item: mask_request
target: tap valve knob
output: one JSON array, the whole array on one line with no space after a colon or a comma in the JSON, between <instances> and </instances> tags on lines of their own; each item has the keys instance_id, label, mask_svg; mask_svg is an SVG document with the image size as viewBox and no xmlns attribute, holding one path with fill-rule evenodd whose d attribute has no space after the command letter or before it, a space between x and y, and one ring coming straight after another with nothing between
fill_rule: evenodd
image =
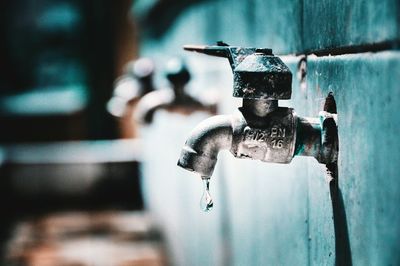
<instances>
[{"instance_id":1,"label":"tap valve knob","mask_svg":"<svg viewBox=\"0 0 400 266\"><path fill-rule=\"evenodd\" d=\"M289 69L282 61L279 57L273 55L272 50L268 48L262 48L240 47L230 46L224 43L220 42L216 46L195 45L185 45L184 49L188 51L193 51L219 57L225 57L229 59L233 74L233 96L246 99L256 99L273 100L290 99L292 90L291 86L292 78L292 74Z\"/></svg>"}]
</instances>

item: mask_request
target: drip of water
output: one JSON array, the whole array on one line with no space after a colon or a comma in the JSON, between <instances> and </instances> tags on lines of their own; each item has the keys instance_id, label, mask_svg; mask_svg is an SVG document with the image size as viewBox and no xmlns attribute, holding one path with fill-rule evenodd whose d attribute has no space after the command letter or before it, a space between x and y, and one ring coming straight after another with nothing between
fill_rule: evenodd
<instances>
[{"instance_id":1,"label":"drip of water","mask_svg":"<svg viewBox=\"0 0 400 266\"><path fill-rule=\"evenodd\" d=\"M202 177L204 191L200 202L200 206L203 211L206 212L210 211L213 207L213 201L209 192L209 188L210 178L206 176L202 176L201 179Z\"/></svg>"}]
</instances>

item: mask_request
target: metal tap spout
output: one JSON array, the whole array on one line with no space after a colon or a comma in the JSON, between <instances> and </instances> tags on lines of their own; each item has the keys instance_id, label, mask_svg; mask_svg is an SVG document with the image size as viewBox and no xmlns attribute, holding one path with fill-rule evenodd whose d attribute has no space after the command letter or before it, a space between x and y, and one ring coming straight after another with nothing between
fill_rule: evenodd
<instances>
[{"instance_id":1,"label":"metal tap spout","mask_svg":"<svg viewBox=\"0 0 400 266\"><path fill-rule=\"evenodd\" d=\"M231 149L233 136L232 118L228 115L219 115L207 119L202 122L192 131L183 148L177 165L187 170L194 171L204 177L210 177L214 170L219 152L226 149Z\"/></svg>"}]
</instances>

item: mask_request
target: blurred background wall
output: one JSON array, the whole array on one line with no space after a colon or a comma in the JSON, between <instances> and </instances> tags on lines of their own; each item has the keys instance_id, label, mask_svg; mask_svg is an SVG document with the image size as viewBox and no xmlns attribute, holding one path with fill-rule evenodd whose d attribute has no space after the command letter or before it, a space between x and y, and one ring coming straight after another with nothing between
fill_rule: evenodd
<instances>
[{"instance_id":1,"label":"blurred background wall","mask_svg":"<svg viewBox=\"0 0 400 266\"><path fill-rule=\"evenodd\" d=\"M163 258L160 235L143 209L143 202L140 189L138 166L140 159L137 142L129 140L118 140L117 122L107 110L106 105L112 94L115 79L124 72L125 65L137 56L134 24L128 12L132 1L84 1L66 0L56 1L4 1L0 3L0 191L2 217L0 224L1 254L1 265L161 265Z\"/></svg>"},{"instance_id":2,"label":"blurred background wall","mask_svg":"<svg viewBox=\"0 0 400 266\"><path fill-rule=\"evenodd\" d=\"M112 82L122 71L124 64L136 57L135 30L128 13L131 1L120 1L113 3L101 1L14 1L1 3L1 30L2 38L1 47L0 80L2 119L1 141L25 141L76 139L108 139L116 136L115 127L111 118L103 107L111 95ZM27 130L31 134L24 134Z\"/></svg>"}]
</instances>

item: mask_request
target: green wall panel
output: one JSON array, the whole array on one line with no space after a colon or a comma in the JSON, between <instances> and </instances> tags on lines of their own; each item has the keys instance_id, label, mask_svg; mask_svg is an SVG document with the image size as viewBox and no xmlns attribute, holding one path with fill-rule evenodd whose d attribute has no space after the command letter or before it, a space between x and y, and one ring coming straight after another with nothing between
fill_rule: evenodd
<instances>
[{"instance_id":1,"label":"green wall panel","mask_svg":"<svg viewBox=\"0 0 400 266\"><path fill-rule=\"evenodd\" d=\"M244 20L248 20L252 21L251 29L252 28L251 34L255 36L252 42L247 45L251 46L255 46L272 48L275 54L292 54L302 50L302 35L301 37L302 27L301 21L302 15L302 1L282 0L274 0L270 1L260 0L254 0L255 18L253 19L248 17Z\"/></svg>"},{"instance_id":2,"label":"green wall panel","mask_svg":"<svg viewBox=\"0 0 400 266\"><path fill-rule=\"evenodd\" d=\"M303 50L308 51L349 46L354 45L362 45L400 40L400 2L396 0L386 0L358 1L346 0L330 1L304 0L303 13Z\"/></svg>"},{"instance_id":3,"label":"green wall panel","mask_svg":"<svg viewBox=\"0 0 400 266\"><path fill-rule=\"evenodd\" d=\"M278 54L286 54L295 52L301 50L301 2L288 0L279 1L277 0L267 2L260 0L238 1L220 0L218 1L208 1L188 7L183 13L179 14L172 25L161 38L156 39L152 38L143 38L141 45L141 54L146 55L152 54L157 51L175 54L177 48L189 43L203 43L212 44L217 41L222 40L232 45L243 46L251 46L270 47ZM146 32L146 25L143 25L143 31Z\"/></svg>"},{"instance_id":4,"label":"green wall panel","mask_svg":"<svg viewBox=\"0 0 400 266\"><path fill-rule=\"evenodd\" d=\"M400 52L382 52L330 57L308 57L308 84L306 93L310 114L315 115L320 108L318 100L326 96L329 91L333 91L337 102L340 149L339 160L339 181L340 193L343 199L342 215L338 216L340 231L345 232L347 227L351 256L354 265L398 265L400 261L399 249L400 243L400 213L398 207L400 203L400 175L398 171L400 160L400 142L398 136L400 129L400 118L397 111L400 104ZM321 202L326 201L326 194L312 200L310 195L310 211L316 210L316 214L309 219L315 221L317 215L324 216L329 210L320 208ZM320 236L328 241L331 236L328 231L324 233L325 221L320 221L310 226L310 231L321 232ZM345 238L335 247L338 251L347 252ZM317 254L313 254L318 262L327 255L323 252L319 252L317 247ZM314 246L324 244L311 242L311 252ZM311 184L310 189L311 194L315 185Z\"/></svg>"},{"instance_id":5,"label":"green wall panel","mask_svg":"<svg viewBox=\"0 0 400 266\"><path fill-rule=\"evenodd\" d=\"M143 39L142 51L146 51L155 44L171 47L172 51L183 44L200 42L211 43L221 40L233 45L271 47L276 54L288 54L308 52L351 46L369 45L379 43L390 43L383 47L391 47L400 41L400 3L396 0L353 1L349 0L328 1L306 0L302 1L282 0L283 1L273 0L268 1L258 0L241 1L237 0L221 0L217 1L206 1L189 7L182 13L178 14L172 25L160 39ZM146 32L146 24L142 29Z\"/></svg>"},{"instance_id":6,"label":"green wall panel","mask_svg":"<svg viewBox=\"0 0 400 266\"><path fill-rule=\"evenodd\" d=\"M219 38L232 45L245 46L253 46L268 47L273 49L274 53L283 54L291 53L301 49L300 23L298 23L301 19L301 1L296 1L284 0L280 1L276 0L272 1L253 0L245 1L237 1L221 0L214 5L218 9L217 16L213 19L207 21L213 25L217 25L220 33Z\"/></svg>"}]
</instances>

